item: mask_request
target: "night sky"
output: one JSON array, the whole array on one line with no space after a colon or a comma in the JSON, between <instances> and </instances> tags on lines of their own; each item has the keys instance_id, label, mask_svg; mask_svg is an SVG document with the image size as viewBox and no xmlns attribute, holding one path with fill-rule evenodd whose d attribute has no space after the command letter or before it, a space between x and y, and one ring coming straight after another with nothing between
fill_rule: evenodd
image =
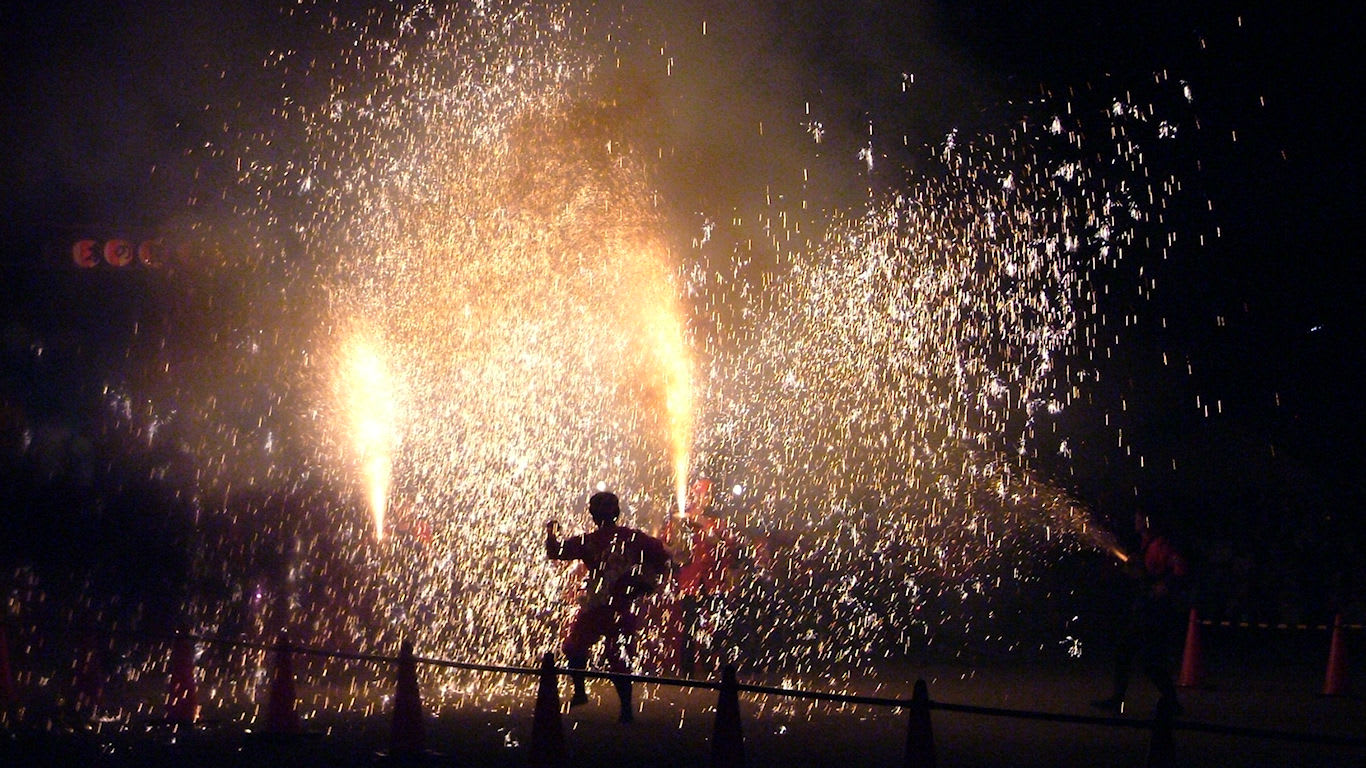
<instances>
[{"instance_id":1,"label":"night sky","mask_svg":"<svg viewBox=\"0 0 1366 768\"><path fill-rule=\"evenodd\" d=\"M881 167L872 183L893 187L926 147L955 129L967 134L999 130L1031 99L1073 92L1080 104L1164 70L1192 84L1200 127L1192 155L1176 160L1193 173L1189 208L1172 214L1193 229L1219 228L1221 237L1151 268L1160 286L1152 300L1126 309L1171 321L1126 333L1099 386L1063 422L1075 437L1074 458L1056 477L1121 531L1132 508L1157 507L1173 512L1192 549L1215 566L1230 540L1299 569L1301 610L1323 612L1353 599L1342 590L1362 585L1365 407L1359 384L1366 330L1362 315L1362 144L1354 117L1361 88L1361 11L1329 3L1292 11L1291 4L1158 2L1138 3L961 1L734 3L693 0L637 10L666 36L690 29L699 17L717 19L707 50L678 50L713 58L705 73L684 70L670 86L705 107L696 114L667 113L656 128L680 152L659 174L679 210L752 206L744 187L718 181L707 169L779 179L786 171L782 155L757 156L745 132L754 119L814 98L832 115L832 144L890 122L911 138L910 148ZM20 435L36 426L82 430L98 419L98 377L33 359L35 342L54 356L118 365L118 344L135 324L176 324L143 274L80 273L53 263L46 244L80 228L153 228L194 215L185 202L217 171L186 152L214 133L220 120L265 120L277 94L263 90L260 61L272 49L320 45L304 23L283 21L270 2L142 1L125 3L8 3L0 12L0 50L4 50L0 208L0 332L0 456L11 479L33 470ZM0 517L12 533L40 539L64 534L27 516L24 492L9 490ZM1118 449L1103 414L1122 411L1128 438L1145 447L1152 465L1142 468ZM4 566L55 545L15 535L0 550ZM915 114L895 95L906 72L916 73ZM362 19L367 3L343 2L339 14ZM835 204L846 204L864 189L831 190ZM120 471L118 449L96 445ZM174 537L157 556L176 557Z\"/></svg>"}]
</instances>

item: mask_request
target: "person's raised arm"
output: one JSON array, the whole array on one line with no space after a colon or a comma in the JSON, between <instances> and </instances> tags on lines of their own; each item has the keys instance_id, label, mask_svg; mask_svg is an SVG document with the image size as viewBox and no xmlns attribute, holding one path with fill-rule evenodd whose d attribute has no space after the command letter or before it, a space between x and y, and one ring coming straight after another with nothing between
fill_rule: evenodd
<instances>
[{"instance_id":1,"label":"person's raised arm","mask_svg":"<svg viewBox=\"0 0 1366 768\"><path fill-rule=\"evenodd\" d=\"M669 550L660 539L648 536L644 550L644 557L647 565L659 575L663 576L669 574L676 564Z\"/></svg>"}]
</instances>

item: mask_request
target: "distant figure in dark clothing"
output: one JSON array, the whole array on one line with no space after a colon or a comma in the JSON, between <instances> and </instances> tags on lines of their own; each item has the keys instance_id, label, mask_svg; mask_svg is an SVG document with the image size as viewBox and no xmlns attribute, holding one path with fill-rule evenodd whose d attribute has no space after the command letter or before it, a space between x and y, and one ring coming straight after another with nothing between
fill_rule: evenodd
<instances>
[{"instance_id":1,"label":"distant figure in dark clothing","mask_svg":"<svg viewBox=\"0 0 1366 768\"><path fill-rule=\"evenodd\" d=\"M1188 570L1186 561L1161 526L1159 520L1137 512L1134 523L1141 540L1141 554L1134 566L1140 585L1118 642L1112 696L1094 703L1099 708L1118 713L1122 711L1134 660L1142 662L1144 671L1156 686L1162 698L1170 702L1178 714L1181 710L1173 680L1171 653L1180 631L1182 601Z\"/></svg>"},{"instance_id":2,"label":"distant figure in dark clothing","mask_svg":"<svg viewBox=\"0 0 1366 768\"><path fill-rule=\"evenodd\" d=\"M604 639L609 671L620 674L628 673L635 656L635 636L640 621L632 609L637 599L654 591L669 568L670 554L659 540L638 530L616 525L620 512L619 501L613 493L600 492L589 499L589 512L597 527L594 531L559 541L557 521L546 523L546 556L554 560L582 560L587 572L581 604L563 643L563 651L572 670L586 669L590 649ZM633 719L630 680L615 680L614 684L621 703L620 722L629 722ZM570 707L587 702L584 675L573 674L574 691Z\"/></svg>"}]
</instances>

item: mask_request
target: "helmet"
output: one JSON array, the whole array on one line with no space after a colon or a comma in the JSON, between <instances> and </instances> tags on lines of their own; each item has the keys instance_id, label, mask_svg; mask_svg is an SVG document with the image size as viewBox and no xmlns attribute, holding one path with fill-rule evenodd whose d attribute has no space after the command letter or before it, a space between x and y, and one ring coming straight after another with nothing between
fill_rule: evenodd
<instances>
[{"instance_id":1,"label":"helmet","mask_svg":"<svg viewBox=\"0 0 1366 768\"><path fill-rule=\"evenodd\" d=\"M620 510L619 500L615 494L608 492L599 492L591 496L589 502L589 512L595 523L615 522L619 516Z\"/></svg>"}]
</instances>

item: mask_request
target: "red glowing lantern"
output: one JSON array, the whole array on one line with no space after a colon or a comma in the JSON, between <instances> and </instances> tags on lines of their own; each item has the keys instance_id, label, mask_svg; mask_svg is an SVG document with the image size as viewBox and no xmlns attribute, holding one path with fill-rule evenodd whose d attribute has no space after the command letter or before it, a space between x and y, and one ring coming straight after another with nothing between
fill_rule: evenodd
<instances>
[{"instance_id":1,"label":"red glowing lantern","mask_svg":"<svg viewBox=\"0 0 1366 768\"><path fill-rule=\"evenodd\" d=\"M164 264L165 246L160 240L144 240L139 244L137 252L138 260L144 265L150 268L156 268L160 267Z\"/></svg>"},{"instance_id":2,"label":"red glowing lantern","mask_svg":"<svg viewBox=\"0 0 1366 768\"><path fill-rule=\"evenodd\" d=\"M124 267L131 263L134 257L134 248L128 240L120 239L111 239L104 244L104 260L113 267Z\"/></svg>"},{"instance_id":3,"label":"red glowing lantern","mask_svg":"<svg viewBox=\"0 0 1366 768\"><path fill-rule=\"evenodd\" d=\"M92 239L83 239L74 243L71 250L72 260L75 265L82 268L92 268L98 265L100 254L97 241Z\"/></svg>"}]
</instances>

